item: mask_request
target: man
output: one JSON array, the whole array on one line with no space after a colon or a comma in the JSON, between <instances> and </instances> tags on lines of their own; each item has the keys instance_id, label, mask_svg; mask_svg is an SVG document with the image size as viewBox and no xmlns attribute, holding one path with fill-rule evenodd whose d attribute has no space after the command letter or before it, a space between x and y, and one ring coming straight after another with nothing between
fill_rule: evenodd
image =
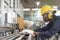
<instances>
[{"instance_id":1,"label":"man","mask_svg":"<svg viewBox=\"0 0 60 40\"><path fill-rule=\"evenodd\" d=\"M50 23L46 24L48 25L42 28L38 28L40 29L35 30L34 34L36 35L40 35L38 36L42 39L40 40L44 40L48 39L60 31L60 17L55 15L54 14L52 7L48 6L50 5L46 5L42 7L41 10L41 15L43 16L43 20L46 22L50 21L48 22Z\"/></svg>"}]
</instances>

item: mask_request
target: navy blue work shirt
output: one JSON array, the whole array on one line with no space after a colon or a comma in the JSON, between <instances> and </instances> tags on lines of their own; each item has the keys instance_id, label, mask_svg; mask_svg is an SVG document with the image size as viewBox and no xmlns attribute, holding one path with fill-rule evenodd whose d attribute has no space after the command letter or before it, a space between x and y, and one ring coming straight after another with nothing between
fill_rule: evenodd
<instances>
[{"instance_id":1,"label":"navy blue work shirt","mask_svg":"<svg viewBox=\"0 0 60 40\"><path fill-rule=\"evenodd\" d=\"M39 37L44 38L49 38L54 35L60 31L60 16L54 16L54 18L48 23L46 27L40 28L34 31L40 32L39 33Z\"/></svg>"}]
</instances>

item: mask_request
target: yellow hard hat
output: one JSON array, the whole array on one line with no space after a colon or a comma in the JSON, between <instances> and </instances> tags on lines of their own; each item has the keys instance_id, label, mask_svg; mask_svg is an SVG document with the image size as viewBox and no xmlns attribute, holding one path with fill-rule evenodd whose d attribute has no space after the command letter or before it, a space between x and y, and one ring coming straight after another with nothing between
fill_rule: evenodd
<instances>
[{"instance_id":1,"label":"yellow hard hat","mask_svg":"<svg viewBox=\"0 0 60 40\"><path fill-rule=\"evenodd\" d=\"M41 9L41 14L42 16L48 11L52 12L52 7L48 5L44 5Z\"/></svg>"}]
</instances>

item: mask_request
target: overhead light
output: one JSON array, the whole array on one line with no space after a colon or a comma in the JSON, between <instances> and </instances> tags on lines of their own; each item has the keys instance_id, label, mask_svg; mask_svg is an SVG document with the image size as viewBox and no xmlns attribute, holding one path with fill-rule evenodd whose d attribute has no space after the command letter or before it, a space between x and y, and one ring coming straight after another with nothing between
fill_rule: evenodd
<instances>
[{"instance_id":1,"label":"overhead light","mask_svg":"<svg viewBox=\"0 0 60 40\"><path fill-rule=\"evenodd\" d=\"M33 8L32 10L34 11L38 10L42 10L41 9Z\"/></svg>"},{"instance_id":2,"label":"overhead light","mask_svg":"<svg viewBox=\"0 0 60 40\"><path fill-rule=\"evenodd\" d=\"M42 10L40 8L36 9L38 8L32 8L32 11ZM30 8L24 8L23 11L30 11Z\"/></svg>"},{"instance_id":3,"label":"overhead light","mask_svg":"<svg viewBox=\"0 0 60 40\"><path fill-rule=\"evenodd\" d=\"M57 6L53 6L53 8L57 9L58 7Z\"/></svg>"},{"instance_id":4,"label":"overhead light","mask_svg":"<svg viewBox=\"0 0 60 40\"><path fill-rule=\"evenodd\" d=\"M30 8L24 8L23 11L30 11Z\"/></svg>"},{"instance_id":5,"label":"overhead light","mask_svg":"<svg viewBox=\"0 0 60 40\"><path fill-rule=\"evenodd\" d=\"M36 2L36 5L39 6L40 2Z\"/></svg>"},{"instance_id":6,"label":"overhead light","mask_svg":"<svg viewBox=\"0 0 60 40\"><path fill-rule=\"evenodd\" d=\"M58 6L53 6L53 10L57 10L58 8Z\"/></svg>"}]
</instances>

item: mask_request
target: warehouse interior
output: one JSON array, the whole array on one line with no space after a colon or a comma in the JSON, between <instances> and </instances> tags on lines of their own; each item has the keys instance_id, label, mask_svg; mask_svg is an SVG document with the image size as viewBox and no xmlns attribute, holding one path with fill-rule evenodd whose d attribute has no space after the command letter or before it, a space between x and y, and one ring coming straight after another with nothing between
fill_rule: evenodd
<instances>
[{"instance_id":1,"label":"warehouse interior","mask_svg":"<svg viewBox=\"0 0 60 40\"><path fill-rule=\"evenodd\" d=\"M41 8L42 6L48 4L46 5L50 5L53 9L54 10L56 11L56 15L55 13L56 16L60 16L60 0L0 0L0 40L32 40L31 37L32 39L31 34L24 32L25 27L23 26L27 26L27 29L30 29L26 31L28 31L31 30L29 31L33 30L33 31L39 28L44 28L42 27L46 25L50 22L44 22L43 17L41 15ZM60 40L60 36L57 32L54 36L53 34L53 37L52 37L47 40ZM36 39L33 40L40 40L39 36L37 36Z\"/></svg>"}]
</instances>

